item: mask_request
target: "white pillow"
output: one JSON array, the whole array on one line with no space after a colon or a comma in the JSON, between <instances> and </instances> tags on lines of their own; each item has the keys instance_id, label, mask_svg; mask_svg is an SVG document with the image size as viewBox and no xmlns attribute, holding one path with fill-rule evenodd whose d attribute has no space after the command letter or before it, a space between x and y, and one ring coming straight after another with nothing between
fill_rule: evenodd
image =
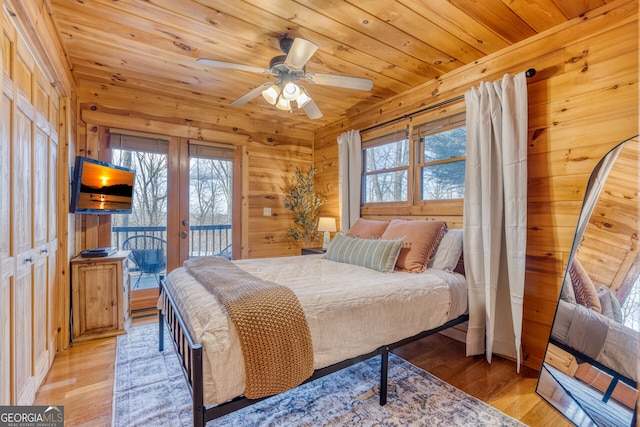
<instances>
[{"instance_id":1,"label":"white pillow","mask_svg":"<svg viewBox=\"0 0 640 427\"><path fill-rule=\"evenodd\" d=\"M446 231L429 263L428 267L448 271L453 271L457 265L463 250L463 229L450 228Z\"/></svg>"}]
</instances>

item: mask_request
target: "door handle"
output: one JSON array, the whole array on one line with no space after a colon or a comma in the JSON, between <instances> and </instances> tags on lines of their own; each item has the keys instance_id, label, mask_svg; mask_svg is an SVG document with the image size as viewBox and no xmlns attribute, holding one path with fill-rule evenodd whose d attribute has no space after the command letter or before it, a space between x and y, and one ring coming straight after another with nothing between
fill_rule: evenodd
<instances>
[{"instance_id":1,"label":"door handle","mask_svg":"<svg viewBox=\"0 0 640 427\"><path fill-rule=\"evenodd\" d=\"M186 231L182 231L181 234L181 238L183 238L183 239L188 237L188 232Z\"/></svg>"},{"instance_id":2,"label":"door handle","mask_svg":"<svg viewBox=\"0 0 640 427\"><path fill-rule=\"evenodd\" d=\"M183 220L182 223L183 226L187 226L189 225L189 221L187 220Z\"/></svg>"}]
</instances>

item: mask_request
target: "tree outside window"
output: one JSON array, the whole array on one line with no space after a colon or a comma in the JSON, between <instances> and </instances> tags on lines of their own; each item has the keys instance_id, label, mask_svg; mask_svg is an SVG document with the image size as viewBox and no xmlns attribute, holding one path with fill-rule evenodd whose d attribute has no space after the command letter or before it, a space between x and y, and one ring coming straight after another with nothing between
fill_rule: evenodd
<instances>
[{"instance_id":1,"label":"tree outside window","mask_svg":"<svg viewBox=\"0 0 640 427\"><path fill-rule=\"evenodd\" d=\"M400 132L395 134L382 137L368 142L364 151L363 198L365 203L408 201L408 193L409 162L410 154L408 133Z\"/></svg>"},{"instance_id":2,"label":"tree outside window","mask_svg":"<svg viewBox=\"0 0 640 427\"><path fill-rule=\"evenodd\" d=\"M466 150L466 126L452 128L420 138L419 143L421 149L420 176L421 200L433 200L460 199L464 197L465 162Z\"/></svg>"},{"instance_id":3,"label":"tree outside window","mask_svg":"<svg viewBox=\"0 0 640 427\"><path fill-rule=\"evenodd\" d=\"M404 129L363 141L363 172L362 177L363 203L400 202L407 202L462 199L464 195L465 163L466 155L466 136L465 113L461 112L447 117L414 126L411 130L411 138L408 130ZM414 197L409 191L417 193Z\"/></svg>"}]
</instances>

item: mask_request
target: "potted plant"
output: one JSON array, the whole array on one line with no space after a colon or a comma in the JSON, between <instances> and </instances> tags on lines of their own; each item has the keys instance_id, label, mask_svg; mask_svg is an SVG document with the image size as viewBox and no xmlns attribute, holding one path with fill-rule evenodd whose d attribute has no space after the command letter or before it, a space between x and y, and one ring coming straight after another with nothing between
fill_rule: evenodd
<instances>
[{"instance_id":1,"label":"potted plant","mask_svg":"<svg viewBox=\"0 0 640 427\"><path fill-rule=\"evenodd\" d=\"M305 247L313 247L319 240L322 236L317 230L318 216L319 210L326 201L326 197L315 192L314 183L314 176L317 169L313 166L304 174L297 166L293 182L286 191L283 201L285 208L293 213L295 225L287 229L287 237L294 241L303 243Z\"/></svg>"}]
</instances>

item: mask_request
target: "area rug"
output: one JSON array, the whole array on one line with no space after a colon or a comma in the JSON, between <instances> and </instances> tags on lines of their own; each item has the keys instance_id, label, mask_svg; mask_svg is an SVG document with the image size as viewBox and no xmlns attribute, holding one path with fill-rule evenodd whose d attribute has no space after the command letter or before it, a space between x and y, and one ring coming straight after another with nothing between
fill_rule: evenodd
<instances>
[{"instance_id":1,"label":"area rug","mask_svg":"<svg viewBox=\"0 0 640 427\"><path fill-rule=\"evenodd\" d=\"M388 403L384 406L379 406L379 383L380 357L373 358L273 397L241 410L209 422L206 427L239 426L386 426L523 426L523 424L475 398L446 383L395 355L391 354L389 360ZM113 426L122 427L145 426L193 426L189 392L172 345L168 341L163 352L157 350L157 325L142 325L131 328L129 334L118 336L113 408Z\"/></svg>"}]
</instances>

